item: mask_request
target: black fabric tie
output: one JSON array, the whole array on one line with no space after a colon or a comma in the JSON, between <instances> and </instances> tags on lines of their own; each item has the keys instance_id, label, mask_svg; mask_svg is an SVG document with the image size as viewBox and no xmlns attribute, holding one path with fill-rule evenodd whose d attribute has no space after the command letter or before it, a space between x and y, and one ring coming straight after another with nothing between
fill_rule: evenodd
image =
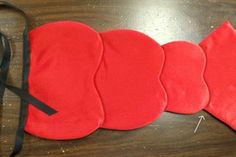
<instances>
[{"instance_id":1,"label":"black fabric tie","mask_svg":"<svg viewBox=\"0 0 236 157\"><path fill-rule=\"evenodd\" d=\"M22 87L20 88L15 87L7 84L6 82L8 74L11 55L11 50L10 43L6 36L4 34L0 33L0 101L2 102L3 97L5 89L6 88L21 98L20 114L19 118L18 127L16 133L15 141L15 145L10 157L14 157L15 156L19 153L22 148L23 143L24 139L24 128L25 126L28 107L28 104L31 104L49 116L54 114L58 112L28 93L28 85L27 78L28 80L29 62L29 49L28 28L28 19L25 13L21 10L13 5L9 3L4 1L0 1L0 7L5 7L9 9L12 9L18 12L22 15L23 15L26 21L26 23L23 35L23 76Z\"/></svg>"}]
</instances>

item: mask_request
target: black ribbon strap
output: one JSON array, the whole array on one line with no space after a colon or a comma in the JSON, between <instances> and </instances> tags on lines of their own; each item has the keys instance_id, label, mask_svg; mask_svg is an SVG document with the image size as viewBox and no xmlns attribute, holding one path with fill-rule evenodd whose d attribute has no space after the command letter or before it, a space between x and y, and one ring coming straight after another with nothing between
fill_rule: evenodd
<instances>
[{"instance_id":1,"label":"black ribbon strap","mask_svg":"<svg viewBox=\"0 0 236 157\"><path fill-rule=\"evenodd\" d=\"M1 69L0 74L0 78L4 83L7 79L8 74L11 54L9 50L10 50L10 45L7 39L4 35L0 33L0 71ZM4 84L0 83L0 100L2 104L4 102L2 102L5 90L5 88Z\"/></svg>"},{"instance_id":2,"label":"black ribbon strap","mask_svg":"<svg viewBox=\"0 0 236 157\"><path fill-rule=\"evenodd\" d=\"M0 67L1 71L0 72L0 97L2 101L5 89L6 88L11 91L22 99L28 103L30 103L37 108L43 112L48 115L52 115L52 114L56 113L56 111L42 102L38 100L34 97L28 93L28 91L12 86L5 83L6 82L9 69L10 58L11 54L10 44L5 35L4 35L0 33L0 39L1 37L0 44L3 50L1 51L3 52L1 57L0 58L0 63L1 61Z\"/></svg>"},{"instance_id":3,"label":"black ribbon strap","mask_svg":"<svg viewBox=\"0 0 236 157\"><path fill-rule=\"evenodd\" d=\"M22 87L20 88L14 87L9 85L5 83L7 79L7 75L9 70L9 66L11 53L10 43L6 37L2 34L0 34L0 37L2 45L3 52L2 59L2 63L0 63L0 99L2 100L5 89L6 88L8 89L17 95L21 98L20 114L17 131L16 133L15 144L13 151L10 157L13 157L19 153L22 148L23 143L24 139L24 130L28 108L29 103L33 105L40 110L48 115L51 115L56 113L57 111L48 106L34 97L28 93L28 81L27 83L29 68L29 40L28 36L29 28L29 24L28 19L25 13L20 9L13 5L9 3L4 1L0 1L0 7L5 7L9 9L11 9L20 13L25 19L25 26L23 34L23 76ZM1 62L1 58L0 56L0 60Z\"/></svg>"},{"instance_id":4,"label":"black ribbon strap","mask_svg":"<svg viewBox=\"0 0 236 157\"><path fill-rule=\"evenodd\" d=\"M30 103L37 108L46 114L50 116L51 115L55 114L58 111L56 111L42 102L40 101L36 98L31 95L26 91L16 87L9 85L8 85L5 83L1 81L1 85L2 84L9 90L15 94L28 103Z\"/></svg>"}]
</instances>

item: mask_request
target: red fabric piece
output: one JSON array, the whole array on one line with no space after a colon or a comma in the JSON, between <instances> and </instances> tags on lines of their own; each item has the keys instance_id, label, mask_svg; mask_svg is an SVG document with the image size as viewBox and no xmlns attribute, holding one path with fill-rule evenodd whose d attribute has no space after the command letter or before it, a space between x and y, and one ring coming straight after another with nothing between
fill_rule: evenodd
<instances>
[{"instance_id":1,"label":"red fabric piece","mask_svg":"<svg viewBox=\"0 0 236 157\"><path fill-rule=\"evenodd\" d=\"M210 103L205 109L207 111L236 130L236 43L236 33L234 29L229 22L226 22L218 28L203 40L200 44L207 56L207 63L205 75L206 81L209 87L210 92L211 96Z\"/></svg>"},{"instance_id":2,"label":"red fabric piece","mask_svg":"<svg viewBox=\"0 0 236 157\"><path fill-rule=\"evenodd\" d=\"M154 121L164 110L166 106L166 94L159 79L159 76L161 72L164 61L164 54L160 45L144 34L130 30L116 30L102 33L101 34L104 46L104 55L100 67L96 76L96 82L104 107L105 119L103 125L100 127L121 130L128 130L142 127Z\"/></svg>"},{"instance_id":3,"label":"red fabric piece","mask_svg":"<svg viewBox=\"0 0 236 157\"><path fill-rule=\"evenodd\" d=\"M30 32L30 46L31 50L30 55L30 68L28 80L30 93L37 98L58 111L58 113L52 116L48 116L31 105L29 107L28 117L25 129L28 133L44 138L51 139L71 139L83 137L91 133L99 127L103 121L104 117L102 104L94 84L94 77L99 65L102 55L103 49L101 40L99 34L87 26L77 22L71 22L57 22L44 25L35 29Z\"/></svg>"},{"instance_id":4,"label":"red fabric piece","mask_svg":"<svg viewBox=\"0 0 236 157\"><path fill-rule=\"evenodd\" d=\"M37 98L58 111L56 115L48 116L30 104L25 130L29 133L43 138L60 140L80 138L88 135L100 127L104 128L120 130L128 130L142 127L152 122L159 117L164 110L179 113L189 114L197 112L206 106L209 101L209 92L203 76L205 68L206 60L203 50L206 52L208 62L205 76L209 85L212 98L209 104L205 109L235 129L236 125L235 113L236 109L236 96L235 92L236 88L235 72L236 66L235 62L236 56L234 52L236 47L233 43L236 41L235 31L229 23L226 23L206 38L199 46L188 42L175 42L169 43L161 47L158 43L142 33L130 30L117 30L100 33L100 34L87 26L77 22L64 21L47 24L37 28L30 32L30 68L28 80L30 93ZM165 88L161 84L160 77L162 71L161 78Z\"/></svg>"},{"instance_id":5,"label":"red fabric piece","mask_svg":"<svg viewBox=\"0 0 236 157\"><path fill-rule=\"evenodd\" d=\"M181 41L174 42L168 43L162 46L165 52L166 58L161 78L166 91L167 92L168 102L166 110L172 112L186 114L190 114L198 112L204 108L207 104L209 100L209 95L208 88L204 80L203 76L205 68L206 60L205 54L201 48L197 45L187 42Z\"/></svg>"}]
</instances>

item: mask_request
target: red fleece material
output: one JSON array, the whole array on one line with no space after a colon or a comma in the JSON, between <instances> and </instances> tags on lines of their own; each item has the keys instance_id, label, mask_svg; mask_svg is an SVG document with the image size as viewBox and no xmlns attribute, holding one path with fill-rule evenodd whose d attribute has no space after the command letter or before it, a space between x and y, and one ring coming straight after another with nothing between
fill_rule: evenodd
<instances>
[{"instance_id":1,"label":"red fleece material","mask_svg":"<svg viewBox=\"0 0 236 157\"><path fill-rule=\"evenodd\" d=\"M160 45L146 35L135 31L127 30L119 30L101 33L102 41L97 33L88 27L82 24L74 22L57 22L42 26L30 32L30 38L31 51L30 58L29 89L30 93L58 111L57 115L48 116L30 105L29 110L28 118L25 130L34 135L45 138L54 139L68 139L79 138L88 135L99 127L122 130L128 130L142 127L152 122L159 117L166 107L166 94L159 78L164 61L164 52ZM106 118L103 124L104 117ZM94 79L96 73L96 79Z\"/></svg>"},{"instance_id":2,"label":"red fleece material","mask_svg":"<svg viewBox=\"0 0 236 157\"><path fill-rule=\"evenodd\" d=\"M29 107L28 117L25 129L28 133L44 138L55 139L70 139L83 137L91 133L99 127L103 121L104 115L101 101L94 84L94 78L102 57L103 49L101 39L99 34L87 26L77 22L55 22L39 27L30 32L30 46L31 50L30 55L30 68L28 80L30 93L37 98L58 111L54 116L48 116L31 105Z\"/></svg>"},{"instance_id":3,"label":"red fleece material","mask_svg":"<svg viewBox=\"0 0 236 157\"><path fill-rule=\"evenodd\" d=\"M207 111L222 121L230 126L236 131L236 33L234 29L229 22L223 24L212 33L203 40L200 44L206 54L207 58L207 63L205 75L206 81L208 85L211 96L210 102L205 109Z\"/></svg>"},{"instance_id":4,"label":"red fleece material","mask_svg":"<svg viewBox=\"0 0 236 157\"><path fill-rule=\"evenodd\" d=\"M123 130L128 130L142 127L154 121L164 110L166 106L166 94L159 78L164 61L164 52L160 45L149 37L141 33L130 30L116 30L102 33L101 34L104 46L104 53L102 61L96 77L96 83L103 102L105 115L105 120L101 127L105 128Z\"/></svg>"},{"instance_id":5,"label":"red fleece material","mask_svg":"<svg viewBox=\"0 0 236 157\"><path fill-rule=\"evenodd\" d=\"M165 62L161 78L166 91L167 92L168 102L166 110L172 112L186 114L192 114L198 112L204 108L207 104L209 100L209 95L208 88L204 80L203 76L205 68L206 62L206 58L204 53L200 46L193 44L189 42L181 41L174 42L168 43L162 46L164 50L165 54Z\"/></svg>"},{"instance_id":6,"label":"red fleece material","mask_svg":"<svg viewBox=\"0 0 236 157\"><path fill-rule=\"evenodd\" d=\"M161 47L158 43L142 33L130 30L116 30L107 32L99 33L87 26L77 22L64 21L47 24L37 28L30 32L30 65L28 81L30 94L31 94L59 112L54 115L49 116L40 111L30 104L25 130L29 133L43 138L64 140L80 138L86 136L95 131L98 127L119 130L128 130L142 127L152 122L159 117L165 109L172 112L188 114L197 112L203 108L227 124L236 130L236 118L235 114L236 108L236 45L231 43L236 43L236 32L228 22L224 24L200 43L200 47L194 44L186 42L175 42L169 43ZM209 101L209 93L204 78L205 77L210 89L211 98L208 106L206 106ZM165 88L164 89L160 80L160 74L163 83ZM204 53L206 53L207 59L207 69L206 66L206 59ZM206 67L206 74L203 76Z\"/></svg>"}]
</instances>

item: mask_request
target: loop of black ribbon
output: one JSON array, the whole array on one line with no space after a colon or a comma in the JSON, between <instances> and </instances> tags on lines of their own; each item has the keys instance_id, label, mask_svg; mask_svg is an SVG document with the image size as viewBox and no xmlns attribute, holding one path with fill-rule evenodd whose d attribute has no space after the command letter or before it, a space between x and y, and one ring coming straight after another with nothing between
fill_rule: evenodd
<instances>
[{"instance_id":1,"label":"loop of black ribbon","mask_svg":"<svg viewBox=\"0 0 236 157\"><path fill-rule=\"evenodd\" d=\"M25 26L23 34L23 76L22 87L20 88L15 87L7 84L6 82L9 69L10 60L11 56L11 50L10 43L6 36L4 34L0 33L0 44L2 44L2 50L3 52L1 57L2 57L0 65L0 100L2 101L5 89L6 88L21 98L20 114L17 131L16 130L15 144L14 148L10 156L10 157L14 157L15 156L21 151L24 139L24 130L28 108L28 104L30 103L31 104L49 116L55 114L57 111L48 106L33 96L29 94L28 89L28 85L27 78L28 80L29 62L29 40L28 36L29 28L29 24L28 19L25 13L20 9L10 3L4 1L0 1L0 7L7 7L5 8L11 9L21 14L25 19Z\"/></svg>"}]
</instances>

